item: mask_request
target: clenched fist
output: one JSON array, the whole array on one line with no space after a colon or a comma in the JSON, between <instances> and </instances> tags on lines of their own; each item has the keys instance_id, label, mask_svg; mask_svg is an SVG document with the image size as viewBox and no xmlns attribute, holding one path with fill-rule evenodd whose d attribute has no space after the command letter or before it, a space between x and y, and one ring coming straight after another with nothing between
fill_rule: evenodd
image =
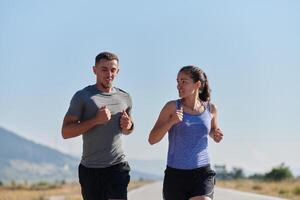
<instances>
[{"instance_id":1,"label":"clenched fist","mask_svg":"<svg viewBox=\"0 0 300 200\"><path fill-rule=\"evenodd\" d=\"M174 125L175 124L181 122L183 119L183 107L179 108L181 109L176 110L176 112L172 114L171 119L170 119Z\"/></svg>"},{"instance_id":2,"label":"clenched fist","mask_svg":"<svg viewBox=\"0 0 300 200\"><path fill-rule=\"evenodd\" d=\"M120 120L120 127L122 131L127 131L131 129L133 124L132 123L131 119L128 114L124 111L123 110Z\"/></svg>"},{"instance_id":3,"label":"clenched fist","mask_svg":"<svg viewBox=\"0 0 300 200\"><path fill-rule=\"evenodd\" d=\"M217 143L219 143L223 138L223 134L220 128L215 128L217 129L212 130L212 135L211 133L213 140Z\"/></svg>"},{"instance_id":4,"label":"clenched fist","mask_svg":"<svg viewBox=\"0 0 300 200\"><path fill-rule=\"evenodd\" d=\"M107 106L103 106L97 111L96 118L95 116L97 124L103 124L107 122L111 119L111 113L109 109L108 110Z\"/></svg>"}]
</instances>

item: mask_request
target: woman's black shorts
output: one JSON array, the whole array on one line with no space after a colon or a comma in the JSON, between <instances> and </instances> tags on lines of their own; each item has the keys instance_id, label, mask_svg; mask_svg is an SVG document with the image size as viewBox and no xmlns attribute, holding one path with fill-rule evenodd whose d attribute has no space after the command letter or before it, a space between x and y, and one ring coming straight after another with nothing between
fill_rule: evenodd
<instances>
[{"instance_id":1,"label":"woman's black shorts","mask_svg":"<svg viewBox=\"0 0 300 200\"><path fill-rule=\"evenodd\" d=\"M215 182L215 177L216 173L211 169L210 165L202 167L195 169L188 170L178 169L172 168L167 166L165 173L164 181L163 186L163 195L165 200L187 200L193 197L198 196L207 196L213 199L214 186Z\"/></svg>"}]
</instances>

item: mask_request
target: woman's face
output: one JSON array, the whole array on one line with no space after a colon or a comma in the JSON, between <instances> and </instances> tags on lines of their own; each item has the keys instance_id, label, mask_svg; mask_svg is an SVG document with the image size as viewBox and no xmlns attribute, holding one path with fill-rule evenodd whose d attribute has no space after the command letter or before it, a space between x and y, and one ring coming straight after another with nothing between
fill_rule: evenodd
<instances>
[{"instance_id":1,"label":"woman's face","mask_svg":"<svg viewBox=\"0 0 300 200\"><path fill-rule=\"evenodd\" d=\"M185 98L185 97L198 95L199 89L201 85L200 81L194 82L190 75L184 72L179 72L177 76L177 88L179 93L179 97L181 98Z\"/></svg>"}]
</instances>

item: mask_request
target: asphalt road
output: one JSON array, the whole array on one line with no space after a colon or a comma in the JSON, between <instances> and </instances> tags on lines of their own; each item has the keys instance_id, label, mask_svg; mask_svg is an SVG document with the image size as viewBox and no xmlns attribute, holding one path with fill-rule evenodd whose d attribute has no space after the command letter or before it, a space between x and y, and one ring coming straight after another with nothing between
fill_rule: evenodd
<instances>
[{"instance_id":1,"label":"asphalt road","mask_svg":"<svg viewBox=\"0 0 300 200\"><path fill-rule=\"evenodd\" d=\"M263 195L259 195L251 193L241 192L233 190L220 188L215 188L215 196L214 200L284 200L284 199L273 197ZM162 200L162 183L160 182L157 182L153 183L129 192L128 196L128 200Z\"/></svg>"}]
</instances>

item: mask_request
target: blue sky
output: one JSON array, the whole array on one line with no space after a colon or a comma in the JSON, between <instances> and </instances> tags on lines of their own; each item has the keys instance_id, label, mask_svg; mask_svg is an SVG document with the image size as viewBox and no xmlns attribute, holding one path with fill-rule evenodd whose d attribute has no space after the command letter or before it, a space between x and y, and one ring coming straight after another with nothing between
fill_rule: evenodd
<instances>
[{"instance_id":1,"label":"blue sky","mask_svg":"<svg viewBox=\"0 0 300 200\"><path fill-rule=\"evenodd\" d=\"M300 149L299 100L300 36L300 2L296 0L212 1L189 0L185 1L53 1L29 1L4 0L0 2L0 111L0 126L14 131L27 138L77 156L81 155L81 137L64 141L60 134L61 123L72 96L77 90L95 82L95 78L92 72L94 57L100 52L106 50L117 53L120 58L120 72L114 85L129 92L133 100L133 115L136 125L135 133L124 138L124 147L129 158L146 159L166 159L167 139L151 147L147 142L148 135L163 105L169 100L178 98L176 87L176 75L181 66L192 64L198 65L207 73L212 90L212 102L218 106L219 114L219 123L225 134L223 142L219 144L210 143L210 153L213 164L223 164L241 167L250 172L263 172L283 162L300 173L300 160L297 155Z\"/></svg>"}]
</instances>

